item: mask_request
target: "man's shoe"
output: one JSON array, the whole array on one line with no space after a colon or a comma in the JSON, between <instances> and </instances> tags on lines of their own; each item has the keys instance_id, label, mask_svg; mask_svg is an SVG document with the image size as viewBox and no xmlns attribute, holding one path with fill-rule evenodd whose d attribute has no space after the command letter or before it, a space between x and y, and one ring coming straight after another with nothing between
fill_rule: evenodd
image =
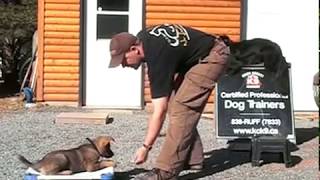
<instances>
[{"instance_id":1,"label":"man's shoe","mask_svg":"<svg viewBox=\"0 0 320 180\"><path fill-rule=\"evenodd\" d=\"M161 170L162 169L155 168L153 169L142 176L140 177L135 178L135 180L177 180L177 175L176 175L173 173Z\"/></svg>"},{"instance_id":2,"label":"man's shoe","mask_svg":"<svg viewBox=\"0 0 320 180\"><path fill-rule=\"evenodd\" d=\"M203 164L196 164L192 165L186 165L184 168L184 170L187 170L200 171L203 169Z\"/></svg>"}]
</instances>

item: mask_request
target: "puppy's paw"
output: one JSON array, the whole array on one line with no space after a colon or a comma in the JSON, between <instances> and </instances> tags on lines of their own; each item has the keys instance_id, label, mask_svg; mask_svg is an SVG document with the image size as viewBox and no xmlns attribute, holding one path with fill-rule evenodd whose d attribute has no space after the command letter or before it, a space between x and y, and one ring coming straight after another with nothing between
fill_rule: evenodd
<instances>
[{"instance_id":1,"label":"puppy's paw","mask_svg":"<svg viewBox=\"0 0 320 180\"><path fill-rule=\"evenodd\" d=\"M104 160L100 162L100 166L102 167L106 167L104 168L109 167L116 167L116 163L112 160Z\"/></svg>"},{"instance_id":2,"label":"puppy's paw","mask_svg":"<svg viewBox=\"0 0 320 180\"><path fill-rule=\"evenodd\" d=\"M64 171L59 172L56 174L61 175L71 175L73 172L70 170L66 170Z\"/></svg>"}]
</instances>

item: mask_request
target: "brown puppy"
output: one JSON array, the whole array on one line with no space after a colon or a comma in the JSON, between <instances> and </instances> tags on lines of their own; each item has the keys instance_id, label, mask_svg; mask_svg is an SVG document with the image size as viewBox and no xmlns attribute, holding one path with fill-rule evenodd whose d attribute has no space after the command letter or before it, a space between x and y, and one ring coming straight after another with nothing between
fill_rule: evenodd
<instances>
[{"instance_id":1,"label":"brown puppy","mask_svg":"<svg viewBox=\"0 0 320 180\"><path fill-rule=\"evenodd\" d=\"M84 144L76 148L65 150L59 150L51 152L46 155L40 160L35 163L32 163L22 156L18 154L18 159L27 166L30 167L44 175L65 174L69 174L86 171L94 171L108 167L114 166L114 162L111 160L105 160L99 161L100 157L110 158L114 155L110 147L110 143L115 140L111 137L105 136L100 136L92 141L89 138L90 143Z\"/></svg>"}]
</instances>

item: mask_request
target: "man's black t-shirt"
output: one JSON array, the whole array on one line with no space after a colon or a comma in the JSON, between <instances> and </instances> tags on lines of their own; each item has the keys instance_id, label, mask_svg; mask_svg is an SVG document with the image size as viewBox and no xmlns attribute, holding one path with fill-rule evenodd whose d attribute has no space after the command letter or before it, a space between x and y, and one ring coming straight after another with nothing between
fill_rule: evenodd
<instances>
[{"instance_id":1,"label":"man's black t-shirt","mask_svg":"<svg viewBox=\"0 0 320 180\"><path fill-rule=\"evenodd\" d=\"M193 65L197 64L199 60L207 56L214 44L215 37L209 34L184 26L173 24L163 24L140 31L137 36L143 43L143 47L145 56L145 60L148 68L148 73L151 89L151 94L152 98L156 98L169 96L172 90L174 79L174 75L177 73L186 73Z\"/></svg>"}]
</instances>

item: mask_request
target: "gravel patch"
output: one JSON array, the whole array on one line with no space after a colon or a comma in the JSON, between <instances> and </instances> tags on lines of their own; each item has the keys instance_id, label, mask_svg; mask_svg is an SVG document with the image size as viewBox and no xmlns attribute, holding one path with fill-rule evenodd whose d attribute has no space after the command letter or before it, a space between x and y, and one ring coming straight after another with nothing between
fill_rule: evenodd
<instances>
[{"instance_id":1,"label":"gravel patch","mask_svg":"<svg viewBox=\"0 0 320 180\"><path fill-rule=\"evenodd\" d=\"M158 154L164 137L159 137L149 155L148 161L145 164L138 166L132 163L132 158L135 151L142 144L147 125L147 120L148 114L144 111L112 111L108 114L114 119L112 123L105 125L90 125L86 124L58 125L53 123L55 118L60 112L91 111L88 109L82 109L66 107L40 107L32 109L24 109L16 111L6 112L0 112L0 180L13 180L22 179L26 167L16 159L16 154L22 154L29 160L34 161L41 158L47 153L54 150L71 148L87 142L86 137L94 138L99 135L112 135L117 142L111 146L115 154L113 159L117 162L116 173L116 179L130 179L150 169ZM225 180L276 180L318 180L319 170L318 162L319 154L318 121L300 120L296 121L297 146L291 154L294 162L293 168L287 168L278 160L278 156L274 154L268 154L261 156L266 162L260 167L251 167L249 152L241 151L229 151L225 142L218 141L215 137L214 121L202 117L198 127L204 146L206 158L205 162L206 168L200 172L185 171L180 174L180 179ZM166 124L161 132L165 133Z\"/></svg>"}]
</instances>

